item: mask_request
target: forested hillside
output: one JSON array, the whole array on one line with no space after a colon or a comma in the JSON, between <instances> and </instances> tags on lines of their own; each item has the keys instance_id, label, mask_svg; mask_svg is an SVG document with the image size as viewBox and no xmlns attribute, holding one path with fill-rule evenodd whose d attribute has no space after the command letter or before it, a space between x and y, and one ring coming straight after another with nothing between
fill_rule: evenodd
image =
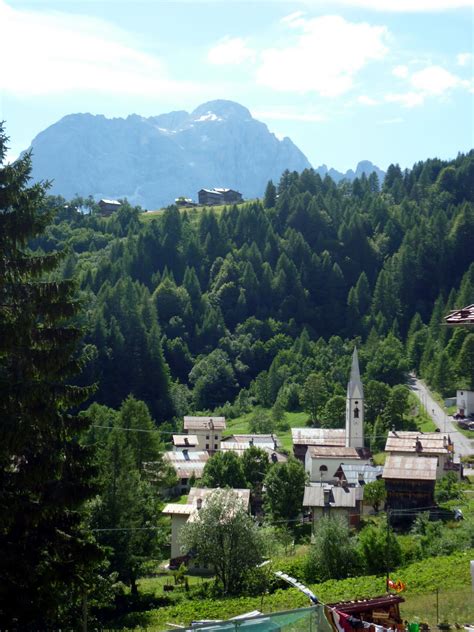
<instances>
[{"instance_id":1,"label":"forested hillside","mask_svg":"<svg viewBox=\"0 0 474 632\"><path fill-rule=\"evenodd\" d=\"M394 385L403 381L410 367L422 373L439 391L448 392L458 384L472 381L474 373L474 335L461 330L454 333L440 324L447 309L474 301L474 151L449 163L435 159L418 163L406 172L391 164L381 188L376 174L336 185L329 177L323 179L312 170L283 174L278 185L268 184L263 201L225 209L217 214L211 210L183 212L173 206L151 219L125 204L114 217L104 219L95 214L85 215L76 210L85 201L49 197L49 204L62 207L54 223L32 247L48 252L66 244L70 253L61 271L64 279L77 274L82 289L87 350L91 359L81 378L84 384L99 383L96 401L118 408L129 393L146 402L159 425L194 410L223 410L229 417L249 410L254 403L294 410L301 404L302 387L309 374L321 371L325 379L323 403L339 395L348 378L349 352L356 337L366 378Z\"/></svg>"}]
</instances>

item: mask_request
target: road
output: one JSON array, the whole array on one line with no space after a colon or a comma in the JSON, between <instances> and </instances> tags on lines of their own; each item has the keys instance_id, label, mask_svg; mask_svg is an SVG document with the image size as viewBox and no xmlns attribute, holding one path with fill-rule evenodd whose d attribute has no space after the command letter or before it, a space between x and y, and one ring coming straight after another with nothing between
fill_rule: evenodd
<instances>
[{"instance_id":1,"label":"road","mask_svg":"<svg viewBox=\"0 0 474 632\"><path fill-rule=\"evenodd\" d=\"M443 432L449 433L454 444L454 448L455 452L454 461L459 462L460 456L474 454L474 442L460 432L453 422L452 418L448 416L434 398L424 382L411 375L408 385L411 391L419 398L422 405L424 406L438 428Z\"/></svg>"}]
</instances>

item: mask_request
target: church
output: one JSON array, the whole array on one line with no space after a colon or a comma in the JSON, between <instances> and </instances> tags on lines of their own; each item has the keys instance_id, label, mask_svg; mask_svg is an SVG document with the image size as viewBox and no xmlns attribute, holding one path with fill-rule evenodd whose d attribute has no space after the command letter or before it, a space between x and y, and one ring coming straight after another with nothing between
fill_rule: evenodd
<instances>
[{"instance_id":1,"label":"church","mask_svg":"<svg viewBox=\"0 0 474 632\"><path fill-rule=\"evenodd\" d=\"M371 452L364 445L364 393L360 375L357 349L354 347L350 377L347 388L346 405L346 420L345 429L296 428L292 430L295 456L303 461L311 484L335 483L339 481L337 473L341 465L365 465L371 462Z\"/></svg>"}]
</instances>

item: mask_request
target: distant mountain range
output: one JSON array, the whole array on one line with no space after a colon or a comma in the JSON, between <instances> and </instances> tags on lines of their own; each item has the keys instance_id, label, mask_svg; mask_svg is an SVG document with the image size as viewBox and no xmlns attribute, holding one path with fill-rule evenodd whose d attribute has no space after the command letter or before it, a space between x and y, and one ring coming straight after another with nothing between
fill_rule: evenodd
<instances>
[{"instance_id":1,"label":"distant mountain range","mask_svg":"<svg viewBox=\"0 0 474 632\"><path fill-rule=\"evenodd\" d=\"M348 180L352 182L355 178L360 178L364 173L367 177L373 172L377 173L381 185L385 176L385 172L383 171L368 160L363 160L358 163L355 172L351 168L344 173L338 171L332 168L329 168L324 164L314 170L323 177L329 175L336 183L344 179Z\"/></svg>"},{"instance_id":2,"label":"distant mountain range","mask_svg":"<svg viewBox=\"0 0 474 632\"><path fill-rule=\"evenodd\" d=\"M270 178L276 183L285 169L299 172L311 166L306 157L289 138L279 139L269 131L265 124L254 119L246 108L234 102L219 100L202 104L190 114L182 110L147 118L133 114L124 119L120 118L108 119L102 115L74 114L66 116L36 136L31 145L33 152L33 177L35 181L48 179L54 181L50 192L70 198L77 194L97 198L127 198L132 204L139 204L146 209L155 209L171 203L178 195L195 199L200 188L225 187L239 190L245 198L261 197ZM323 176L330 175L336 182L346 177L350 180L364 172L368 175L375 170L382 180L384 173L367 160L359 163L355 172L350 170L344 174L323 165L316 170Z\"/></svg>"}]
</instances>

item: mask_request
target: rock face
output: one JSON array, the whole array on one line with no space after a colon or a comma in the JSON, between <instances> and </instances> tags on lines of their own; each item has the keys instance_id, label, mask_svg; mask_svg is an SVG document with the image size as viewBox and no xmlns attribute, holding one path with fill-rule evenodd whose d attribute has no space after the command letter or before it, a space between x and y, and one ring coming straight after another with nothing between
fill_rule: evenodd
<instances>
[{"instance_id":1,"label":"rock face","mask_svg":"<svg viewBox=\"0 0 474 632\"><path fill-rule=\"evenodd\" d=\"M266 125L254 119L246 108L234 102L219 100L203 104L190 114L183 110L146 118L133 114L125 118L108 119L101 115L81 114L68 115L39 134L32 142L34 180L54 180L50 192L70 198L77 194L97 198L127 198L132 204L139 204L146 209L154 209L171 203L178 195L197 199L197 191L202 188L223 187L235 189L241 192L245 198L261 197L270 178L277 182L285 169L300 171L311 166L304 154L287 137L280 141L268 129Z\"/></svg>"},{"instance_id":2,"label":"rock face","mask_svg":"<svg viewBox=\"0 0 474 632\"><path fill-rule=\"evenodd\" d=\"M352 181L356 178L360 178L364 174L368 177L372 172L376 172L379 179L379 183L382 184L385 174L383 171L371 162L367 160L363 160L358 163L355 172L351 168L344 173L340 172L333 168L329 168L324 164L319 167L315 170L322 177L329 175L336 183L345 180Z\"/></svg>"}]
</instances>

